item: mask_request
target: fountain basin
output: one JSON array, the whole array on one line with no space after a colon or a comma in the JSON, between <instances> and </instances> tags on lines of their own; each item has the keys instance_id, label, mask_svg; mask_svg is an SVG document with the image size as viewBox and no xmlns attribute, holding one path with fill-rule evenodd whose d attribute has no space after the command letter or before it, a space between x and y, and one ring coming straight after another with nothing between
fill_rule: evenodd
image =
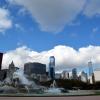
<instances>
[{"instance_id":1,"label":"fountain basin","mask_svg":"<svg viewBox=\"0 0 100 100\"><path fill-rule=\"evenodd\" d=\"M67 93L69 93L67 92L69 91L62 88L50 88L46 90L45 89L45 93L55 94L64 93L64 92Z\"/></svg>"}]
</instances>

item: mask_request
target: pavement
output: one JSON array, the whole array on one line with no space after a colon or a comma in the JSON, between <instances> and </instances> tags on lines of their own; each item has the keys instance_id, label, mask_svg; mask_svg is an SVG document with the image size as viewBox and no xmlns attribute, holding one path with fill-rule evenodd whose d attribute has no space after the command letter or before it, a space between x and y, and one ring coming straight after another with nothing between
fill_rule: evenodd
<instances>
[{"instance_id":1,"label":"pavement","mask_svg":"<svg viewBox=\"0 0 100 100\"><path fill-rule=\"evenodd\" d=\"M0 100L100 100L100 96L74 96L72 97L0 97Z\"/></svg>"}]
</instances>

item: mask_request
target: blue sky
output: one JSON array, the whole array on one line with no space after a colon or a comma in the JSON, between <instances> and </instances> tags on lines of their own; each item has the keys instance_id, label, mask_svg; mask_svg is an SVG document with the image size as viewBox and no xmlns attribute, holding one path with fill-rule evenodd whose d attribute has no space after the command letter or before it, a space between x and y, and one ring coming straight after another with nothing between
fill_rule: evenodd
<instances>
[{"instance_id":1,"label":"blue sky","mask_svg":"<svg viewBox=\"0 0 100 100\"><path fill-rule=\"evenodd\" d=\"M50 29L46 30L44 29L43 31L40 27L40 23L36 19L30 10L32 10L31 9L27 10L28 8L27 4L25 9L25 7L23 7L24 3L22 1L19 6L16 1L16 4L10 3L18 0L0 0L0 8L3 9L8 10L9 12L9 14L8 19L11 20L12 26L8 28L3 29L3 31L0 31L0 51L5 52L9 50L11 50L23 45L27 45L30 48L37 51L42 51L51 49L56 46L59 45L65 45L70 46L76 49L78 49L82 47L85 47L89 45L100 45L100 11L100 7L96 9L99 9L99 11L95 13L92 15L88 16L83 13L85 8L83 6L82 10L77 13L75 18L69 22L65 24L63 28L59 31L57 33L54 29L54 31L52 31L52 26ZM83 4L88 6L88 1L87 3L86 0L82 0L86 2L84 3L86 4ZM99 0L95 0L100 4ZM62 0L62 4L63 2L65 0ZM45 3L44 1L46 0L43 0L44 4ZM32 9L35 9L34 6ZM70 7L69 12L71 8L72 7ZM65 8L66 10L68 9L66 8ZM51 24L53 24L52 21ZM59 28L56 29L59 30ZM89 0L92 1L94 0ZM52 5L55 6L57 5ZM56 10L55 13L57 12ZM66 18L67 20L67 15ZM23 1L25 0L21 0ZM30 6L32 6L31 4ZM94 5L93 7L95 7ZM46 17L45 15L44 17ZM58 17L57 15L56 17ZM27 1L28 3L28 0Z\"/></svg>"},{"instance_id":2,"label":"blue sky","mask_svg":"<svg viewBox=\"0 0 100 100\"><path fill-rule=\"evenodd\" d=\"M56 60L56 70L60 71L65 70L69 68L78 67L80 71L80 69L87 71L87 67L88 61L92 60L93 62L93 67L97 68L98 66L100 69L100 14L100 0L0 0L0 52L4 52L3 68L7 68L8 66L12 61L13 60L16 66L20 66L18 67L24 66L24 63L32 61L33 62L38 62L46 64L48 66L49 58L51 55L55 56Z\"/></svg>"}]
</instances>

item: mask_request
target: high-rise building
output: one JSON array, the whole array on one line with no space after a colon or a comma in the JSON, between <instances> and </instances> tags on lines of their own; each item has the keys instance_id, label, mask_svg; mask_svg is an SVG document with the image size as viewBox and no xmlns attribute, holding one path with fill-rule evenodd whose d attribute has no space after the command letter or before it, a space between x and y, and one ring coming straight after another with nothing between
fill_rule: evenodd
<instances>
[{"instance_id":1,"label":"high-rise building","mask_svg":"<svg viewBox=\"0 0 100 100\"><path fill-rule=\"evenodd\" d=\"M0 71L2 69L2 65L3 53L0 53Z\"/></svg>"},{"instance_id":2,"label":"high-rise building","mask_svg":"<svg viewBox=\"0 0 100 100\"><path fill-rule=\"evenodd\" d=\"M95 76L93 72L92 77L92 83L95 84Z\"/></svg>"},{"instance_id":3,"label":"high-rise building","mask_svg":"<svg viewBox=\"0 0 100 100\"><path fill-rule=\"evenodd\" d=\"M89 75L88 79L91 84L94 84L95 82L95 78L94 74L92 61L89 61L88 64L89 71Z\"/></svg>"},{"instance_id":4,"label":"high-rise building","mask_svg":"<svg viewBox=\"0 0 100 100\"><path fill-rule=\"evenodd\" d=\"M55 79L61 79L61 73L55 73Z\"/></svg>"},{"instance_id":5,"label":"high-rise building","mask_svg":"<svg viewBox=\"0 0 100 100\"><path fill-rule=\"evenodd\" d=\"M42 74L40 75L45 74L46 74L46 65L44 64L39 63L35 62L33 63L26 63L24 66L24 73L28 75L35 74Z\"/></svg>"},{"instance_id":6,"label":"high-rise building","mask_svg":"<svg viewBox=\"0 0 100 100\"><path fill-rule=\"evenodd\" d=\"M72 71L72 79L78 79L77 73L77 69L75 68L73 68Z\"/></svg>"},{"instance_id":7,"label":"high-rise building","mask_svg":"<svg viewBox=\"0 0 100 100\"><path fill-rule=\"evenodd\" d=\"M69 79L69 72L67 71L63 71L61 75L62 77L62 79Z\"/></svg>"},{"instance_id":8,"label":"high-rise building","mask_svg":"<svg viewBox=\"0 0 100 100\"><path fill-rule=\"evenodd\" d=\"M80 76L80 80L84 82L87 82L88 80L87 73L86 73L83 71L82 71Z\"/></svg>"},{"instance_id":9,"label":"high-rise building","mask_svg":"<svg viewBox=\"0 0 100 100\"><path fill-rule=\"evenodd\" d=\"M24 66L24 72L27 76L40 81L46 81L47 80L46 71L46 66L47 65L36 62L33 63L29 62L30 63L26 63Z\"/></svg>"},{"instance_id":10,"label":"high-rise building","mask_svg":"<svg viewBox=\"0 0 100 100\"><path fill-rule=\"evenodd\" d=\"M92 76L93 72L92 61L89 61L88 63L89 73L89 77Z\"/></svg>"},{"instance_id":11,"label":"high-rise building","mask_svg":"<svg viewBox=\"0 0 100 100\"><path fill-rule=\"evenodd\" d=\"M54 80L55 78L55 57L54 56L50 56L49 69L49 76L51 80Z\"/></svg>"},{"instance_id":12,"label":"high-rise building","mask_svg":"<svg viewBox=\"0 0 100 100\"><path fill-rule=\"evenodd\" d=\"M96 68L94 71L95 80L96 82L100 81L100 68Z\"/></svg>"}]
</instances>

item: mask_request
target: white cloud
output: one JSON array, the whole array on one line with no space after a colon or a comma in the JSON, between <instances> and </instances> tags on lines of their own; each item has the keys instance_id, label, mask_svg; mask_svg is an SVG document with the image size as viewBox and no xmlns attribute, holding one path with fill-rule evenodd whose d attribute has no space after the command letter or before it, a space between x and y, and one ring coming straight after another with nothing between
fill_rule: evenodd
<instances>
[{"instance_id":1,"label":"white cloud","mask_svg":"<svg viewBox=\"0 0 100 100\"><path fill-rule=\"evenodd\" d=\"M10 18L9 19L10 15L10 14L8 10L3 8L0 8L0 32L3 32L8 29L12 27L12 22Z\"/></svg>"},{"instance_id":2,"label":"white cloud","mask_svg":"<svg viewBox=\"0 0 100 100\"><path fill-rule=\"evenodd\" d=\"M38 23L41 30L43 31L52 32L56 33L62 31L64 29L65 25L72 23L72 21L74 21L79 13L82 11L85 4L86 0L7 0L12 4L16 4L24 6L32 15L33 19L35 19L37 23Z\"/></svg>"},{"instance_id":3,"label":"white cloud","mask_svg":"<svg viewBox=\"0 0 100 100\"><path fill-rule=\"evenodd\" d=\"M88 0L87 4L84 10L84 14L89 17L94 17L92 16L100 15L100 0Z\"/></svg>"},{"instance_id":4,"label":"white cloud","mask_svg":"<svg viewBox=\"0 0 100 100\"><path fill-rule=\"evenodd\" d=\"M56 61L56 70L58 71L62 71L60 70L66 69L70 67L72 68L73 67L78 67L82 66L83 67L87 67L88 60L89 61L92 57L93 65L94 66L100 65L100 46L91 46L80 48L78 51L74 49L71 47L59 45L48 51L44 51L39 53L39 52L34 51L30 49L25 46L20 47L14 50L8 51L8 52L4 54L3 61L3 68L7 68L8 66L11 62L13 60L16 66L24 67L24 63L29 62L38 62L46 64L48 66L49 61L49 57L53 55L54 57L55 55Z\"/></svg>"}]
</instances>

